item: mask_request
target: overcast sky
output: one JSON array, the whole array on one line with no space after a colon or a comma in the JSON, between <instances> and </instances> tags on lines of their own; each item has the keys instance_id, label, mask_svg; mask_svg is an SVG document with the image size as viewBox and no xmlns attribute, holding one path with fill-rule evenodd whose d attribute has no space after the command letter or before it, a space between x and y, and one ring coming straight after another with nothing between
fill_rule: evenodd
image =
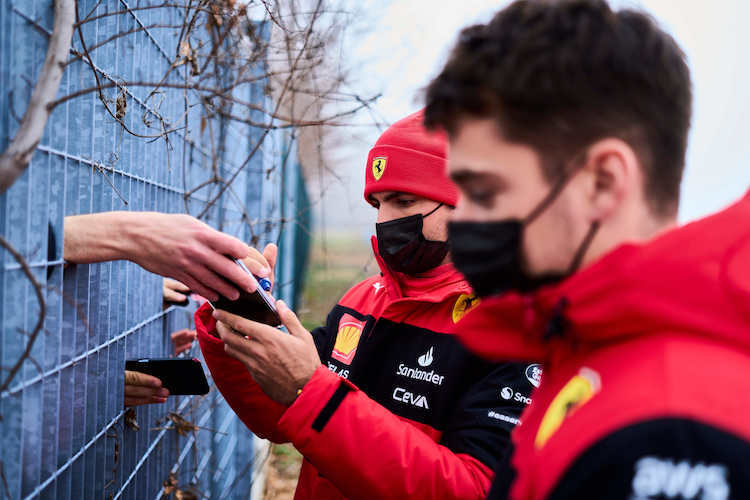
<instances>
[{"instance_id":1,"label":"overcast sky","mask_svg":"<svg viewBox=\"0 0 750 500\"><path fill-rule=\"evenodd\" d=\"M682 197L681 220L688 221L721 208L744 193L750 186L750 138L746 118L750 111L750 65L748 61L750 34L747 23L750 18L750 2L742 0L691 1L679 0L645 0L641 1L618 1L614 4L640 7L651 13L663 27L675 37L687 54L694 86L694 111ZM443 0L364 0L362 23L370 32L364 35L352 30L347 43L351 65L357 67L356 90L363 93L383 92L383 96L376 105L376 112L390 123L422 107L420 91L440 69L461 28L477 22L485 22L508 1L466 0L459 2ZM361 232L374 231L374 209L367 210L362 198L364 164L369 149L380 134L374 130L359 130L342 148L341 164L338 169L345 181L338 194L336 188L326 204L327 228L332 229L347 222L357 221ZM338 221L336 214L345 200L350 209L345 220Z\"/></svg>"}]
</instances>

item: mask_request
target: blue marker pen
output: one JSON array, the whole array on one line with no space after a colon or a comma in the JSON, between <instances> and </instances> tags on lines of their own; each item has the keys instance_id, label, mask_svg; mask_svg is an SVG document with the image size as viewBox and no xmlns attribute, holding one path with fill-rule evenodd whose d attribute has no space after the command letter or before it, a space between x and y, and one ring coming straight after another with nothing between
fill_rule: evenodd
<instances>
[{"instance_id":1,"label":"blue marker pen","mask_svg":"<svg viewBox=\"0 0 750 500\"><path fill-rule=\"evenodd\" d=\"M270 281L265 278L261 278L252 274L242 261L237 259L233 259L244 271L253 276L263 291L264 289L265 293L270 291L272 286Z\"/></svg>"},{"instance_id":2,"label":"blue marker pen","mask_svg":"<svg viewBox=\"0 0 750 500\"><path fill-rule=\"evenodd\" d=\"M256 276L257 281L260 286L264 291L268 292L270 291L272 286L270 281L268 279L264 278L260 278Z\"/></svg>"}]
</instances>

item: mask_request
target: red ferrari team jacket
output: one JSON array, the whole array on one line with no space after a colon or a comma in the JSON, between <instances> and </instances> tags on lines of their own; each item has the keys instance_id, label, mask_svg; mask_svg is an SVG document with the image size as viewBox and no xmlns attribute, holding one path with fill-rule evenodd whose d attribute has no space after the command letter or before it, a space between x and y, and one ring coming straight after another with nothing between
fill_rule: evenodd
<instances>
[{"instance_id":1,"label":"red ferrari team jacket","mask_svg":"<svg viewBox=\"0 0 750 500\"><path fill-rule=\"evenodd\" d=\"M536 499L644 499L721 500L750 498L750 195L720 213L670 231L643 245L624 245L558 285L543 289L530 296L508 295L486 300L462 321L461 337L471 349L488 359L533 359L545 364L543 379L513 436L515 477L499 477L489 498Z\"/></svg>"},{"instance_id":2,"label":"red ferrari team jacket","mask_svg":"<svg viewBox=\"0 0 750 500\"><path fill-rule=\"evenodd\" d=\"M516 363L491 364L468 352L449 331L459 329L465 313L477 303L466 283L451 265L441 266L417 278L390 274L381 262L382 275L369 278L352 288L329 313L326 325L312 332L322 363L292 405L286 408L267 398L242 364L224 353L223 343L210 333L216 328L208 304L196 312L196 325L203 354L215 382L231 407L255 434L276 442L290 442L305 456L295 499L377 498L382 499L478 499L487 496L495 468L509 448L511 434L539 376L539 367Z\"/></svg>"}]
</instances>

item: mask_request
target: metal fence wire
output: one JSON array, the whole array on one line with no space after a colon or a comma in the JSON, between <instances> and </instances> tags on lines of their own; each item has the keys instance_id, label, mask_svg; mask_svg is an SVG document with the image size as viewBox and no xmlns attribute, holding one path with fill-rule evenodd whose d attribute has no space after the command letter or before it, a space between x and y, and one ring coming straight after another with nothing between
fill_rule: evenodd
<instances>
[{"instance_id":1,"label":"metal fence wire","mask_svg":"<svg viewBox=\"0 0 750 500\"><path fill-rule=\"evenodd\" d=\"M109 115L96 92L83 92L55 107L28 169L0 199L0 233L22 254L42 289L47 308L42 330L21 368L0 398L0 498L111 498L157 499L180 492L182 498L248 498L263 451L212 385L208 396L173 396L165 404L139 406L132 420L122 407L125 359L169 356L173 349L169 333L192 325L192 308L162 307L162 279L125 260L89 265L65 265L62 258L64 217L70 215L117 210L204 213L206 223L258 245L281 239L292 247L306 244L306 202L291 130L268 130L206 114L200 93L173 85L193 79L191 64L173 67L181 31L196 13L190 0L80 0L78 7L82 31L94 68L84 60L77 32L57 97L72 95L97 84L92 70L96 70L111 108L120 107L119 97L126 101L122 123L145 139L123 131L124 127ZM52 0L0 0L0 151L16 131L45 55L54 15ZM0 276L0 384L22 355L40 312L34 289L13 256L4 251ZM286 252L278 272L281 297L293 303L302 251ZM232 95L256 106L260 116L270 105L263 77L232 88ZM222 176L237 175L231 187L209 208L207 202L219 194L220 185L210 182L216 164ZM190 43L199 47L210 32L194 30ZM225 67L211 76L218 87L233 69ZM122 82L164 82L162 89L126 84ZM247 28L267 38L263 24L249 23ZM197 344L186 356L201 357ZM294 214L303 214L304 224L296 223ZM263 75L263 62L258 61L256 74ZM240 168L255 148L258 153Z\"/></svg>"}]
</instances>

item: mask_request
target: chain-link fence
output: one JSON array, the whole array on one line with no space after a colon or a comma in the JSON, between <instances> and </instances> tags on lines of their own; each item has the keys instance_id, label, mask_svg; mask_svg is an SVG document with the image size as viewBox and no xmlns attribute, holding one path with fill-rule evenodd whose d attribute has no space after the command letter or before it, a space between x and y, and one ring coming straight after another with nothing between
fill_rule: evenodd
<instances>
[{"instance_id":1,"label":"chain-link fence","mask_svg":"<svg viewBox=\"0 0 750 500\"><path fill-rule=\"evenodd\" d=\"M263 122L270 104L262 56L242 65L230 60L216 63L229 37L222 38L222 18L205 1L81 0L77 6L79 18L57 101L28 169L0 199L0 233L20 254L38 283L46 308L42 328L31 344L31 335L40 316L40 301L20 262L5 251L0 274L0 384L7 386L0 396L0 498L161 498L163 494L212 498L248 497L262 452L213 386L205 397L174 396L166 404L139 406L133 416L122 408L125 359L169 356L173 349L169 333L192 325L190 308L162 307L162 278L125 261L66 266L62 258L64 217L112 210L186 212L256 245L285 238L295 242L295 231L308 231L293 215L306 213L296 157L290 129L253 126L250 121ZM54 17L52 0L0 0L0 150L14 137L45 55ZM286 255L280 266L280 294L293 302L300 253ZM269 37L264 23L235 23L249 45ZM223 95L213 100L200 88L223 88ZM240 116L249 106L248 120L227 119L227 115ZM196 345L186 356L201 356ZM16 374L11 368L21 360Z\"/></svg>"}]
</instances>

